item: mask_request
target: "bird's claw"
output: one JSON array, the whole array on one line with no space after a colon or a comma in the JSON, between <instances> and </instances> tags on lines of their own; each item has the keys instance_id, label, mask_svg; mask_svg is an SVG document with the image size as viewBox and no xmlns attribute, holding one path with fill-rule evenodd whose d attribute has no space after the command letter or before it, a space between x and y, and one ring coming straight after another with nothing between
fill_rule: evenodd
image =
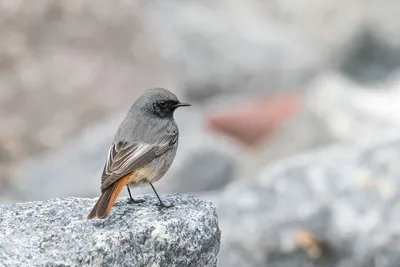
<instances>
[{"instance_id":1,"label":"bird's claw","mask_svg":"<svg viewBox=\"0 0 400 267\"><path fill-rule=\"evenodd\" d=\"M143 203L146 201L142 199L135 199L131 198L133 199L128 199L128 203L131 204L138 204Z\"/></svg>"}]
</instances>

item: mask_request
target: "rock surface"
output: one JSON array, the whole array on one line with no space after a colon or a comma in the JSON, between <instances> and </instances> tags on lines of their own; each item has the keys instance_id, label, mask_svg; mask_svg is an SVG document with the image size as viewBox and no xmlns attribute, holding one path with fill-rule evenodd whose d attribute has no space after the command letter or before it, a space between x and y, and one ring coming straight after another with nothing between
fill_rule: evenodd
<instances>
[{"instance_id":1,"label":"rock surface","mask_svg":"<svg viewBox=\"0 0 400 267\"><path fill-rule=\"evenodd\" d=\"M30 202L26 203L0 206L0 266L136 266L217 266L217 258L220 242L220 234L216 212L211 203L202 201L195 197L180 195L173 195L163 196L166 202L174 204L176 207L166 210L160 210L155 204L157 199L144 195L145 203L128 205L125 199L120 199L113 208L110 216L103 220L90 221L85 218L96 201L92 199L70 198L53 199L43 202Z\"/></svg>"},{"instance_id":2,"label":"rock surface","mask_svg":"<svg viewBox=\"0 0 400 267\"><path fill-rule=\"evenodd\" d=\"M172 190L186 192L193 192L216 191L220 190L233 181L235 176L235 169L237 163L234 158L217 150L206 149L195 153L189 157L181 164L186 166L184 168L180 168L175 177L167 182L172 184L168 187Z\"/></svg>"},{"instance_id":3,"label":"rock surface","mask_svg":"<svg viewBox=\"0 0 400 267\"><path fill-rule=\"evenodd\" d=\"M384 38L380 38L374 34L368 29L366 29L354 38L354 45L350 46L347 51L342 57L342 61L340 67L341 72L355 81L364 85L373 84L377 84L384 81L393 74L394 71L400 67L400 50L397 45L396 47L391 47Z\"/></svg>"},{"instance_id":4,"label":"rock surface","mask_svg":"<svg viewBox=\"0 0 400 267\"><path fill-rule=\"evenodd\" d=\"M210 198L217 208L222 236L219 267L262 267L266 266L279 267L299 266L360 267L394 267L400 265L400 258L396 248L399 246L398 227L400 212L399 198L400 194L400 138L381 141L365 146L344 144L302 155L277 163L264 171L254 180L233 184L222 193Z\"/></svg>"},{"instance_id":5,"label":"rock surface","mask_svg":"<svg viewBox=\"0 0 400 267\"><path fill-rule=\"evenodd\" d=\"M398 74L384 84L367 87L360 86L339 74L331 73L326 73L314 81L311 85L306 97L306 105L311 112L317 117L322 119L331 135L337 140L348 141L363 144L368 144L372 141L378 138L383 139L383 135L387 135L389 139L397 136L400 129L400 75Z\"/></svg>"}]
</instances>

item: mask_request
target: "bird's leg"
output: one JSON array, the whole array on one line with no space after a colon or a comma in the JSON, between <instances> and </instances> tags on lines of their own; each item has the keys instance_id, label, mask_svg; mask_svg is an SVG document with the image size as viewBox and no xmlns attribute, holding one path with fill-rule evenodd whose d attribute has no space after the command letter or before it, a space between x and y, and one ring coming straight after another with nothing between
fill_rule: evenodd
<instances>
[{"instance_id":1,"label":"bird's leg","mask_svg":"<svg viewBox=\"0 0 400 267\"><path fill-rule=\"evenodd\" d=\"M171 205L164 204L156 191L153 185L151 184L153 183L149 183L157 197L159 201L159 206L162 208L170 208L174 206L175 205L169 204Z\"/></svg>"},{"instance_id":2,"label":"bird's leg","mask_svg":"<svg viewBox=\"0 0 400 267\"><path fill-rule=\"evenodd\" d=\"M128 203L136 204L145 202L145 200L137 200L133 199L132 195L131 194L130 189L128 185L126 185L129 195L130 199L129 199Z\"/></svg>"}]
</instances>

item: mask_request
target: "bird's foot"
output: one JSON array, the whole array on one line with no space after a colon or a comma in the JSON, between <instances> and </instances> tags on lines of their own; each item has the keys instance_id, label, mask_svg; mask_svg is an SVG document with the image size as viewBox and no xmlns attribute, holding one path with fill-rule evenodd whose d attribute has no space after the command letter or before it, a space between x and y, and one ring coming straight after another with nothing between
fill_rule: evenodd
<instances>
[{"instance_id":1,"label":"bird's foot","mask_svg":"<svg viewBox=\"0 0 400 267\"><path fill-rule=\"evenodd\" d=\"M142 199L137 199L129 198L128 201L129 204L138 204L143 203L146 201Z\"/></svg>"},{"instance_id":2,"label":"bird's foot","mask_svg":"<svg viewBox=\"0 0 400 267\"><path fill-rule=\"evenodd\" d=\"M170 205L163 203L165 202L161 202L158 204L156 205L160 208L158 209L166 209L174 207L174 205L172 204L168 204Z\"/></svg>"}]
</instances>

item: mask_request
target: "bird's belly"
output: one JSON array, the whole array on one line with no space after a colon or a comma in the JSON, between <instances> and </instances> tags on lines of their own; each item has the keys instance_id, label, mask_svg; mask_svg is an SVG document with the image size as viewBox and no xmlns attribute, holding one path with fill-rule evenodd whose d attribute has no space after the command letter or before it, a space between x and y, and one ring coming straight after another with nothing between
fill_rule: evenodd
<instances>
[{"instance_id":1,"label":"bird's belly","mask_svg":"<svg viewBox=\"0 0 400 267\"><path fill-rule=\"evenodd\" d=\"M153 183L159 180L163 177L170 167L172 163L176 153L176 148L156 158L149 164L135 171L129 180L130 185L134 186L139 186L143 184Z\"/></svg>"}]
</instances>

